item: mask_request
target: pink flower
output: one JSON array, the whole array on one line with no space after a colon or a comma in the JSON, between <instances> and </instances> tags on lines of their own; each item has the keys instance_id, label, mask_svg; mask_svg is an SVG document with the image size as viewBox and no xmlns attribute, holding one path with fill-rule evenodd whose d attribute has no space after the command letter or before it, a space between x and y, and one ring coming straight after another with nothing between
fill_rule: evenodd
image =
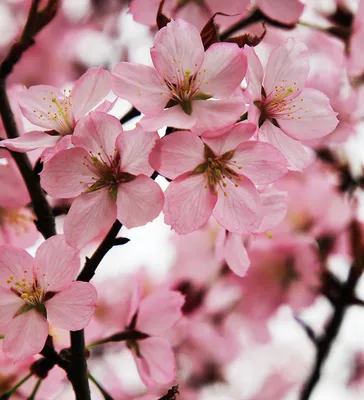
<instances>
[{"instance_id":1,"label":"pink flower","mask_svg":"<svg viewBox=\"0 0 364 400\"><path fill-rule=\"evenodd\" d=\"M296 23L303 11L304 7L300 0L255 0L255 5L260 8L262 12L270 18L276 21L286 24L292 24Z\"/></svg>"},{"instance_id":2,"label":"pink flower","mask_svg":"<svg viewBox=\"0 0 364 400\"><path fill-rule=\"evenodd\" d=\"M236 233L246 233L258 228L262 220L261 200L255 184L269 184L287 172L285 157L274 147L265 143L247 140L255 133L255 125L244 122L235 126L231 131L217 137L201 139L189 131L177 131L165 137L158 141L150 156L151 165L163 175L173 179L165 193L165 205L164 210L165 220L177 233L185 234L201 228L213 214L218 223L230 231Z\"/></svg>"},{"instance_id":3,"label":"pink flower","mask_svg":"<svg viewBox=\"0 0 364 400\"><path fill-rule=\"evenodd\" d=\"M104 98L110 92L110 73L100 68L91 68L74 83L72 90L64 90L63 92L58 88L52 86L44 85L33 86L26 91L19 94L18 99L23 114L31 123L47 130L45 131L32 131L27 133L16 139L9 139L2 141L0 145L19 152L24 152L40 148L44 148L53 147L57 145L56 150L60 150L68 147L70 140L69 135L72 135L78 121L84 116Z\"/></svg>"},{"instance_id":4,"label":"pink flower","mask_svg":"<svg viewBox=\"0 0 364 400\"><path fill-rule=\"evenodd\" d=\"M199 32L195 27L182 20L177 20L171 22L157 33L151 53L154 67L123 62L117 64L112 73L113 78L112 87L114 92L122 98L127 100L145 115L140 124L150 130L155 130L165 126L171 126L184 129L190 129L194 132L200 132L222 128L235 122L245 111L244 101L234 93L239 86L246 72L246 57L244 51L235 44L231 43L217 43L213 45L205 52Z\"/></svg>"},{"instance_id":5,"label":"pink flower","mask_svg":"<svg viewBox=\"0 0 364 400\"><path fill-rule=\"evenodd\" d=\"M129 311L122 316L127 317L123 322L127 330L131 330L145 336L143 339L128 341L127 345L131 350L141 378L144 383L148 388L152 388L158 385L166 385L172 382L175 378L175 372L176 368L175 359L170 343L163 337L167 331L171 329L182 316L181 309L184 303L184 296L178 292L162 289L141 300L140 285L137 285L129 300Z\"/></svg>"},{"instance_id":6,"label":"pink flower","mask_svg":"<svg viewBox=\"0 0 364 400\"><path fill-rule=\"evenodd\" d=\"M4 352L15 361L40 352L45 344L49 329L48 321L60 328L74 331L82 329L87 326L94 311L97 293L93 286L89 283L74 281L79 268L80 262L78 252L65 243L63 235L56 235L47 240L38 248L35 259L24 250L5 245L0 247L0 329L5 335L3 344Z\"/></svg>"},{"instance_id":7,"label":"pink flower","mask_svg":"<svg viewBox=\"0 0 364 400\"><path fill-rule=\"evenodd\" d=\"M92 112L78 123L72 138L73 143L76 147L61 151L54 156L45 165L41 175L41 186L54 198L69 198L76 197L65 220L64 229L67 242L71 245L80 248L97 236L103 231L108 230L117 219L128 228L144 225L158 216L163 206L163 193L158 184L149 178L153 171L148 162L148 155L158 137L157 133L146 133L141 131L123 132L122 127L118 119L104 113Z\"/></svg>"},{"instance_id":8,"label":"pink flower","mask_svg":"<svg viewBox=\"0 0 364 400\"><path fill-rule=\"evenodd\" d=\"M333 131L338 123L335 113L330 106L328 97L316 89L303 89L309 70L309 61L307 47L291 38L282 45L275 48L270 55L267 63L265 76L262 65L253 48L248 48L248 95L252 101L249 110L249 120L258 121L260 129L258 135L259 139L271 143L284 153L290 164L290 169L301 170L309 161L308 155L300 141L313 139L325 136Z\"/></svg>"}]
</instances>

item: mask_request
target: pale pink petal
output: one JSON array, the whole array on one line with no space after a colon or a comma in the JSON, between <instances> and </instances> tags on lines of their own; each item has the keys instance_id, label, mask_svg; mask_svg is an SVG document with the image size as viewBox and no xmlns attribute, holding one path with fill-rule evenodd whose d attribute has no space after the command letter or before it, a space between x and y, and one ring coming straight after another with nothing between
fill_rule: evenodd
<instances>
[{"instance_id":1,"label":"pale pink petal","mask_svg":"<svg viewBox=\"0 0 364 400\"><path fill-rule=\"evenodd\" d=\"M201 80L200 91L206 94L209 94L216 98L223 97L229 97L241 83L245 76L247 65L247 60L244 50L239 48L236 43L215 43L209 47L205 54L205 58L197 78Z\"/></svg>"},{"instance_id":2,"label":"pale pink petal","mask_svg":"<svg viewBox=\"0 0 364 400\"><path fill-rule=\"evenodd\" d=\"M4 149L0 149L0 158L3 158L4 164L0 164L0 180L1 184L0 197L0 203L2 207L9 208L18 208L26 206L30 201L30 199L28 191L24 181L13 159L12 158L8 158L10 155L8 151Z\"/></svg>"},{"instance_id":3,"label":"pale pink petal","mask_svg":"<svg viewBox=\"0 0 364 400\"><path fill-rule=\"evenodd\" d=\"M266 184L271 183L278 179L288 172L287 167L287 161L285 156L273 146L267 143L252 141L242 143L235 149L232 161L234 164L236 160L235 170L241 174L245 175L256 184ZM243 167L238 171L239 166Z\"/></svg>"},{"instance_id":4,"label":"pale pink petal","mask_svg":"<svg viewBox=\"0 0 364 400\"><path fill-rule=\"evenodd\" d=\"M336 127L338 123L337 115L331 107L329 98L321 92L315 89L304 89L290 104L291 109L290 114L285 114L277 115L276 118L279 125L284 132L295 139L308 140L319 138L331 133Z\"/></svg>"},{"instance_id":5,"label":"pale pink petal","mask_svg":"<svg viewBox=\"0 0 364 400\"><path fill-rule=\"evenodd\" d=\"M175 18L182 19L195 26L200 31L208 21L212 15L208 6L202 5L202 3L195 1L189 1L183 4L184 5L177 10L176 9ZM176 3L175 0L169 2L172 3ZM166 14L169 15L174 15L172 14Z\"/></svg>"},{"instance_id":6,"label":"pale pink petal","mask_svg":"<svg viewBox=\"0 0 364 400\"><path fill-rule=\"evenodd\" d=\"M192 131L199 134L205 131L210 131L223 128L239 120L246 110L246 106L243 97L231 97L226 99L216 100L197 100L192 102L192 112L191 117L196 118L196 125L191 128Z\"/></svg>"},{"instance_id":7,"label":"pale pink petal","mask_svg":"<svg viewBox=\"0 0 364 400\"><path fill-rule=\"evenodd\" d=\"M300 0L256 0L256 4L263 12L266 15L273 20L287 24L293 24L297 22L303 11L304 7Z\"/></svg>"},{"instance_id":8,"label":"pale pink petal","mask_svg":"<svg viewBox=\"0 0 364 400\"><path fill-rule=\"evenodd\" d=\"M114 116L99 112L91 112L80 120L77 125L72 139L73 145L85 148L90 154L90 155L102 158L106 161L114 158L116 149L115 145L117 137L123 130L120 121Z\"/></svg>"},{"instance_id":9,"label":"pale pink petal","mask_svg":"<svg viewBox=\"0 0 364 400\"><path fill-rule=\"evenodd\" d=\"M74 84L72 91L72 109L75 119L78 120L82 117L100 102L109 92L111 88L111 77L109 72L101 68L89 68L86 73L79 78Z\"/></svg>"},{"instance_id":10,"label":"pale pink petal","mask_svg":"<svg viewBox=\"0 0 364 400\"><path fill-rule=\"evenodd\" d=\"M94 173L85 165L86 161L90 163L89 156L86 150L82 148L71 148L73 149L64 150L53 156L49 161L44 164L43 170L40 175L41 185L46 192L51 196L55 198L71 198L77 196L88 189L89 184L93 182Z\"/></svg>"},{"instance_id":11,"label":"pale pink petal","mask_svg":"<svg viewBox=\"0 0 364 400\"><path fill-rule=\"evenodd\" d=\"M148 131L155 131L163 127L169 126L180 129L191 129L196 123L196 116L186 114L180 105L177 105L170 108L163 110L159 115L148 117L149 116L144 116L139 123L141 127Z\"/></svg>"},{"instance_id":12,"label":"pale pink petal","mask_svg":"<svg viewBox=\"0 0 364 400\"><path fill-rule=\"evenodd\" d=\"M282 130L278 128L268 121L265 121L259 131L259 139L268 142L274 146L278 149L284 154L287 159L289 164L288 169L296 171L302 171L304 167L308 165L311 160L311 158L300 141L293 139L285 134Z\"/></svg>"},{"instance_id":13,"label":"pale pink petal","mask_svg":"<svg viewBox=\"0 0 364 400\"><path fill-rule=\"evenodd\" d=\"M103 189L92 192L82 194L74 200L64 222L64 231L66 240L69 245L76 248L81 248L95 238L101 233L109 229L116 220L116 204L110 195L107 189Z\"/></svg>"},{"instance_id":14,"label":"pale pink petal","mask_svg":"<svg viewBox=\"0 0 364 400\"><path fill-rule=\"evenodd\" d=\"M238 145L250 139L255 132L257 128L255 124L250 123L245 121L234 125L232 129L227 132L216 137L208 137L203 136L203 141L213 150L215 154L220 155L235 149Z\"/></svg>"},{"instance_id":15,"label":"pale pink petal","mask_svg":"<svg viewBox=\"0 0 364 400\"><path fill-rule=\"evenodd\" d=\"M139 374L144 384L149 388L162 385L166 385L172 382L175 378L176 367L174 354L168 341L161 338L153 337L138 342L139 349L141 356L141 358L133 354L135 359Z\"/></svg>"},{"instance_id":16,"label":"pale pink petal","mask_svg":"<svg viewBox=\"0 0 364 400\"><path fill-rule=\"evenodd\" d=\"M245 50L248 58L247 82L248 84L247 89L253 101L258 100L262 98L262 88L264 73L262 64L255 51L253 47L247 46Z\"/></svg>"},{"instance_id":17,"label":"pale pink petal","mask_svg":"<svg viewBox=\"0 0 364 400\"><path fill-rule=\"evenodd\" d=\"M13 139L6 139L0 142L0 147L5 147L11 150L22 153L40 148L45 148L54 146L60 139L61 137L57 135L50 135L44 132L36 131L31 131L17 138Z\"/></svg>"},{"instance_id":18,"label":"pale pink petal","mask_svg":"<svg viewBox=\"0 0 364 400\"><path fill-rule=\"evenodd\" d=\"M52 116L59 111L56 105L51 99L55 98L59 99L63 97L61 90L55 87L46 85L31 86L27 91L22 91L18 96L18 101L23 114L30 122L37 126L52 130L57 130L59 126L58 122L52 118L48 118L48 112L50 112Z\"/></svg>"},{"instance_id":19,"label":"pale pink petal","mask_svg":"<svg viewBox=\"0 0 364 400\"><path fill-rule=\"evenodd\" d=\"M80 258L78 250L71 247L66 243L64 235L55 235L41 244L37 250L35 258L35 263L36 267L35 274L38 281L46 291L58 291L72 282L76 276L80 266Z\"/></svg>"},{"instance_id":20,"label":"pale pink petal","mask_svg":"<svg viewBox=\"0 0 364 400\"><path fill-rule=\"evenodd\" d=\"M22 299L16 294L10 290L10 287L6 288L0 285L0 332L3 334L7 328L7 326L13 318L18 310L25 304L24 300Z\"/></svg>"},{"instance_id":21,"label":"pale pink petal","mask_svg":"<svg viewBox=\"0 0 364 400\"><path fill-rule=\"evenodd\" d=\"M171 97L169 92L162 78L159 77L154 69L148 66L124 62L121 62L115 66L112 72L112 90L119 97L128 101L141 112L147 115L156 115L162 111Z\"/></svg>"},{"instance_id":22,"label":"pale pink petal","mask_svg":"<svg viewBox=\"0 0 364 400\"><path fill-rule=\"evenodd\" d=\"M119 184L117 196L117 219L129 229L135 227L142 226L156 218L160 213L163 207L164 198L163 193L159 185L147 176L143 175L139 175L132 181L125 183Z\"/></svg>"},{"instance_id":23,"label":"pale pink petal","mask_svg":"<svg viewBox=\"0 0 364 400\"><path fill-rule=\"evenodd\" d=\"M217 196L214 191L206 187L207 183L205 176L202 174L195 174L187 173L180 176L171 182L165 192L165 206L163 211L165 216L165 223L171 226L178 234L186 234L194 231L204 226L210 217L217 200Z\"/></svg>"},{"instance_id":24,"label":"pale pink petal","mask_svg":"<svg viewBox=\"0 0 364 400\"><path fill-rule=\"evenodd\" d=\"M132 290L131 295L127 296L126 302L127 300L128 302L128 312L126 316L125 325L125 326L129 326L131 323L133 319L139 308L142 296L142 288L141 283L139 280L135 285L134 289Z\"/></svg>"},{"instance_id":25,"label":"pale pink petal","mask_svg":"<svg viewBox=\"0 0 364 400\"><path fill-rule=\"evenodd\" d=\"M250 260L246 248L244 244L244 238L240 235L235 234L228 232L225 243L224 252L226 262L230 269L238 276L243 277L246 273L250 265Z\"/></svg>"},{"instance_id":26,"label":"pale pink petal","mask_svg":"<svg viewBox=\"0 0 364 400\"><path fill-rule=\"evenodd\" d=\"M92 111L98 112L109 113L114 107L118 100L118 97L115 97L114 101L105 100Z\"/></svg>"},{"instance_id":27,"label":"pale pink petal","mask_svg":"<svg viewBox=\"0 0 364 400\"><path fill-rule=\"evenodd\" d=\"M303 89L306 80L309 72L309 59L308 50L305 44L290 37L285 43L275 48L269 56L263 85L265 89L267 96L275 91L275 86L286 88L286 89L291 88L298 92Z\"/></svg>"},{"instance_id":28,"label":"pale pink petal","mask_svg":"<svg viewBox=\"0 0 364 400\"><path fill-rule=\"evenodd\" d=\"M26 358L32 355L39 353L43 348L47 338L49 329L47 320L39 313L34 309L21 314L14 318L8 325L3 344L3 349L6 354L15 361Z\"/></svg>"},{"instance_id":29,"label":"pale pink petal","mask_svg":"<svg viewBox=\"0 0 364 400\"><path fill-rule=\"evenodd\" d=\"M57 142L55 146L46 148L42 153L41 156L41 161L44 163L48 161L56 154L62 150L64 150L68 149L71 145L71 143L72 135L64 135L66 136L61 136L59 141Z\"/></svg>"},{"instance_id":30,"label":"pale pink petal","mask_svg":"<svg viewBox=\"0 0 364 400\"><path fill-rule=\"evenodd\" d=\"M159 135L155 132L146 132L140 129L136 129L134 130L121 133L118 137L116 143L116 147L120 154L120 171L127 172L135 175L144 174L149 176L154 172L148 161L149 155L159 137Z\"/></svg>"},{"instance_id":31,"label":"pale pink petal","mask_svg":"<svg viewBox=\"0 0 364 400\"><path fill-rule=\"evenodd\" d=\"M0 286L5 288L9 288L14 285L16 281L21 282L21 279L25 277L31 280L33 276L33 270L34 260L32 256L28 254L25 250L12 247L8 245L0 246ZM11 280L12 284L8 284L8 280Z\"/></svg>"},{"instance_id":32,"label":"pale pink petal","mask_svg":"<svg viewBox=\"0 0 364 400\"><path fill-rule=\"evenodd\" d=\"M192 171L200 164L205 162L204 153L204 146L202 141L194 134L188 131L177 131L168 135L157 141L155 146L150 155L149 160L152 167L166 177L173 179L187 171Z\"/></svg>"},{"instance_id":33,"label":"pale pink petal","mask_svg":"<svg viewBox=\"0 0 364 400\"><path fill-rule=\"evenodd\" d=\"M196 27L182 20L173 20L158 32L154 39L154 45L151 49L151 56L155 67L161 79L166 79L171 83L176 83L185 79L185 74L188 70L191 76L198 71L204 59L204 49L199 31Z\"/></svg>"},{"instance_id":34,"label":"pale pink petal","mask_svg":"<svg viewBox=\"0 0 364 400\"><path fill-rule=\"evenodd\" d=\"M286 216L288 204L288 193L286 192L279 191L273 188L265 188L263 192L260 195L262 201L263 215L263 219L257 231L260 232L264 232L268 230L276 227L284 218Z\"/></svg>"},{"instance_id":35,"label":"pale pink petal","mask_svg":"<svg viewBox=\"0 0 364 400\"><path fill-rule=\"evenodd\" d=\"M165 290L155 292L142 300L139 307L136 329L144 333L154 336L162 335L169 329L173 327L182 316L181 309L185 301L184 296L180 293L175 291Z\"/></svg>"},{"instance_id":36,"label":"pale pink petal","mask_svg":"<svg viewBox=\"0 0 364 400\"><path fill-rule=\"evenodd\" d=\"M156 26L156 20L157 12L160 1L158 0L149 0L147 3L143 0L132 0L129 7L129 11L133 16L134 20L142 24L152 26ZM163 10L166 15L169 15L168 5L172 6L172 2L168 1L166 5Z\"/></svg>"},{"instance_id":37,"label":"pale pink petal","mask_svg":"<svg viewBox=\"0 0 364 400\"><path fill-rule=\"evenodd\" d=\"M47 313L47 317L50 323L60 328L74 331L82 329L88 325L95 310L97 295L97 291L91 283L77 281L72 283L67 287L58 293L57 293L49 300L45 302Z\"/></svg>"},{"instance_id":38,"label":"pale pink petal","mask_svg":"<svg viewBox=\"0 0 364 400\"><path fill-rule=\"evenodd\" d=\"M248 179L248 178L244 177L241 181L235 180L234 183L226 180L227 186L224 188L226 195L219 191L218 200L214 209L213 215L219 224L232 233L246 233L258 228L262 219L262 210L260 197L254 184ZM235 187L235 182L239 186Z\"/></svg>"}]
</instances>

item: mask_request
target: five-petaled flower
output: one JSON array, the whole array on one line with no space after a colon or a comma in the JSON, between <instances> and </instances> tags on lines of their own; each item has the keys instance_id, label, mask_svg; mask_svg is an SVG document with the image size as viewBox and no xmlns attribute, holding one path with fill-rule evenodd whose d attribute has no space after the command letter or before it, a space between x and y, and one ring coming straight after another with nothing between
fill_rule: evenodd
<instances>
[{"instance_id":1,"label":"five-petaled flower","mask_svg":"<svg viewBox=\"0 0 364 400\"><path fill-rule=\"evenodd\" d=\"M249 120L259 123L260 128L258 135L259 140L267 141L282 151L288 159L291 170L302 170L309 160L308 155L300 141L322 137L332 132L338 124L337 115L332 109L328 97L317 89L305 89L304 85L309 72L309 57L307 47L291 38L282 45L275 48L270 55L267 63L265 75L261 63L253 48L247 49L248 57L248 88L246 93L250 99Z\"/></svg>"},{"instance_id":2,"label":"five-petaled flower","mask_svg":"<svg viewBox=\"0 0 364 400\"><path fill-rule=\"evenodd\" d=\"M261 200L255 184L268 184L281 177L287 170L285 157L275 148L268 144L255 141L248 141L257 128L254 124L243 122L238 124L230 131L215 138L200 138L188 131L177 131L163 138L157 142L150 156L150 164L163 175L173 179L165 193L165 205L164 210L165 220L177 233L185 234L201 228L207 221L212 214L219 223L228 230L235 233L246 233L258 228L263 217L261 207Z\"/></svg>"},{"instance_id":3,"label":"five-petaled flower","mask_svg":"<svg viewBox=\"0 0 364 400\"><path fill-rule=\"evenodd\" d=\"M19 104L23 114L31 123L47 130L45 131L33 131L26 133L20 137L15 139L8 139L1 142L1 146L4 146L11 150L21 152L25 152L39 148L54 148L50 151L50 155L57 151L68 147L71 141L70 137L73 133L77 123L83 117L103 99L110 92L110 73L102 68L91 68L75 82L72 89L62 91L58 88L46 85L39 85L31 87L26 91L22 91L18 97ZM110 102L106 101L100 106L99 110L108 111L111 106Z\"/></svg>"},{"instance_id":4,"label":"five-petaled flower","mask_svg":"<svg viewBox=\"0 0 364 400\"><path fill-rule=\"evenodd\" d=\"M165 126L171 126L184 129L189 129L197 133L222 128L236 122L245 111L246 107L239 92L238 88L245 75L246 69L246 56L244 50L233 43L215 43L205 52L199 32L195 27L182 20L177 20L171 22L157 33L151 53L152 60L155 68L126 62L119 63L112 71L113 80L112 85L113 91L120 97L129 101L146 116L141 121L142 126L150 130L155 130Z\"/></svg>"},{"instance_id":5,"label":"five-petaled flower","mask_svg":"<svg viewBox=\"0 0 364 400\"><path fill-rule=\"evenodd\" d=\"M60 328L74 331L82 329L88 325L94 311L97 297L96 289L90 283L74 281L80 265L79 252L67 245L63 235L56 235L47 240L38 248L35 259L24 250L5 245L0 247L0 330L5 336L3 344L4 352L15 361L40 352L45 344L49 330L49 322Z\"/></svg>"},{"instance_id":6,"label":"five-petaled flower","mask_svg":"<svg viewBox=\"0 0 364 400\"><path fill-rule=\"evenodd\" d=\"M81 247L96 237L102 232L109 229L117 219L128 228L144 225L158 216L163 206L163 194L159 185L148 177L154 172L148 162L149 153L159 137L157 133L137 130L129 132L123 132L119 119L105 113L93 112L79 122L72 137L74 148L60 151L46 163L41 174L41 186L54 198L70 198L77 197L73 202L65 220L64 231L68 244L77 247Z\"/></svg>"}]
</instances>

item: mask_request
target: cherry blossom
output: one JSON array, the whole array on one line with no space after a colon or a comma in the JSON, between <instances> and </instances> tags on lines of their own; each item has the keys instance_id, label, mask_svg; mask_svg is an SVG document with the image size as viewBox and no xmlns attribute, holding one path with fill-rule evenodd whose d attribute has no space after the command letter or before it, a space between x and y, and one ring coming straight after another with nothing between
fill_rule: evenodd
<instances>
[{"instance_id":1,"label":"cherry blossom","mask_svg":"<svg viewBox=\"0 0 364 400\"><path fill-rule=\"evenodd\" d=\"M153 47L150 52L155 69L148 66L123 62L116 65L112 72L112 89L120 97L129 101L140 111L146 115L141 122L142 127L152 131L165 126L173 126L177 128L190 129L196 133L225 127L236 122L245 110L245 104L237 89L244 77L246 70L246 59L245 52L233 43L215 43L205 52L199 32L195 27L182 20L177 20L171 22L156 34Z\"/></svg>"},{"instance_id":2,"label":"cherry blossom","mask_svg":"<svg viewBox=\"0 0 364 400\"><path fill-rule=\"evenodd\" d=\"M5 335L3 346L5 353L13 359L18 360L40 352L44 346L49 330L49 323L67 330L79 330L84 328L89 322L94 311L97 293L93 286L89 283L74 281L79 268L79 256L77 251L66 244L63 235L56 235L46 241L38 248L35 259L24 250L5 245L0 247L0 290L1 294L0 311L0 329Z\"/></svg>"},{"instance_id":3,"label":"cherry blossom","mask_svg":"<svg viewBox=\"0 0 364 400\"><path fill-rule=\"evenodd\" d=\"M338 124L336 113L332 110L327 96L315 89L305 89L304 85L309 71L309 64L308 51L305 45L290 38L283 44L275 48L270 55L267 63L265 75L261 63L253 48L247 50L248 54L248 78L249 82L247 94L250 98L251 106L249 110L249 119L258 122L260 127L258 135L259 139L271 143L283 152L289 161L290 169L301 170L308 163L310 158L300 141L320 138L332 132Z\"/></svg>"},{"instance_id":4,"label":"cherry blossom","mask_svg":"<svg viewBox=\"0 0 364 400\"><path fill-rule=\"evenodd\" d=\"M31 123L46 130L28 132L16 139L8 139L1 142L0 146L6 146L8 149L20 152L25 152L39 148L55 148L54 151L60 150L68 147L70 143L70 137L73 133L77 123L84 116L102 100L110 92L110 73L100 68L91 68L75 82L72 89L64 89L63 92L58 88L46 85L39 85L31 87L25 92L21 92L18 97L19 104L23 114ZM108 110L108 102L103 106L102 110Z\"/></svg>"},{"instance_id":5,"label":"cherry blossom","mask_svg":"<svg viewBox=\"0 0 364 400\"><path fill-rule=\"evenodd\" d=\"M76 197L66 218L64 228L66 239L69 244L76 247L82 247L104 231L109 229L117 219L128 228L144 225L158 216L163 206L163 194L158 184L149 178L153 171L148 162L148 155L158 137L157 133L138 131L124 132L118 119L105 113L93 112L81 120L76 127L72 140L75 147L58 152L51 160L46 163L41 174L41 186L54 198L71 198Z\"/></svg>"},{"instance_id":6,"label":"cherry blossom","mask_svg":"<svg viewBox=\"0 0 364 400\"><path fill-rule=\"evenodd\" d=\"M202 140L188 131L177 131L163 138L157 143L150 156L151 165L163 175L173 179L165 193L165 205L164 209L165 221L178 233L183 234L191 232L202 227L208 220L212 214L219 223L228 230L235 233L246 233L258 228L262 220L261 198L254 184L268 184L282 176L286 171L286 162L284 156L272 146L267 144L248 140L253 134L256 128L253 124L244 122L237 125L229 132L214 138L206 138Z\"/></svg>"}]
</instances>

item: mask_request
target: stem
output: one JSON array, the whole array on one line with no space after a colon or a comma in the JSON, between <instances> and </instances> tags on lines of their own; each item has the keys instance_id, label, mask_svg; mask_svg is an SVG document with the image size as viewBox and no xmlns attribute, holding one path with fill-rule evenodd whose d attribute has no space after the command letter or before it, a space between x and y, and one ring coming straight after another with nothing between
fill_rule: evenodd
<instances>
[{"instance_id":1,"label":"stem","mask_svg":"<svg viewBox=\"0 0 364 400\"><path fill-rule=\"evenodd\" d=\"M138 110L134 107L128 111L120 120L121 124L123 124L136 117L140 115L141 114L139 110Z\"/></svg>"},{"instance_id":2,"label":"stem","mask_svg":"<svg viewBox=\"0 0 364 400\"><path fill-rule=\"evenodd\" d=\"M1 396L0 400L4 400L10 398L10 396L14 394L25 382L33 376L33 373L30 373L27 375L10 389L5 393Z\"/></svg>"},{"instance_id":3,"label":"stem","mask_svg":"<svg viewBox=\"0 0 364 400\"><path fill-rule=\"evenodd\" d=\"M98 382L89 372L88 375L89 378L95 385L100 391L103 396L105 400L113 400L112 396L109 395L106 391Z\"/></svg>"},{"instance_id":4,"label":"stem","mask_svg":"<svg viewBox=\"0 0 364 400\"><path fill-rule=\"evenodd\" d=\"M37 381L35 386L31 394L27 399L28 400L34 400L39 388L42 382L42 379L38 379L38 381Z\"/></svg>"},{"instance_id":5,"label":"stem","mask_svg":"<svg viewBox=\"0 0 364 400\"><path fill-rule=\"evenodd\" d=\"M90 391L88 380L87 364L85 356L85 344L84 333L83 329L78 331L70 331L71 345L71 367L69 375L69 378L71 382L76 396L76 400L91 400Z\"/></svg>"},{"instance_id":6,"label":"stem","mask_svg":"<svg viewBox=\"0 0 364 400\"><path fill-rule=\"evenodd\" d=\"M145 339L149 337L148 335L138 331L129 330L131 331L125 331L114 334L106 338L92 343L86 346L87 349L90 349L99 345L105 344L111 342L116 342L132 340L134 341L137 340L141 340Z\"/></svg>"},{"instance_id":7,"label":"stem","mask_svg":"<svg viewBox=\"0 0 364 400\"><path fill-rule=\"evenodd\" d=\"M92 258L86 258L86 261L82 270L76 279L79 281L89 282L93 277L98 266L108 251L112 248L114 244L114 240L121 229L122 225L117 219L99 246L91 257Z\"/></svg>"}]
</instances>

